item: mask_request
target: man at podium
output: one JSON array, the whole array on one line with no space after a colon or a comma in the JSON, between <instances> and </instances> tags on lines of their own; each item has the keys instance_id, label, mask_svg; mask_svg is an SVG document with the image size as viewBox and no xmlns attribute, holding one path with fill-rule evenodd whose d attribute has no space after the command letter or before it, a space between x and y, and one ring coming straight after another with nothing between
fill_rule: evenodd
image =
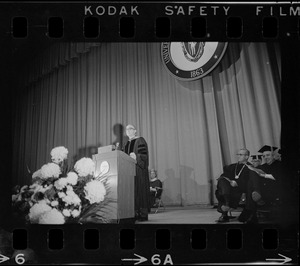
<instances>
[{"instance_id":1,"label":"man at podium","mask_svg":"<svg viewBox=\"0 0 300 266\"><path fill-rule=\"evenodd\" d=\"M137 131L135 126L129 123L126 127L126 134L129 139L122 150L131 157L136 160L136 167L135 186L134 190L135 196L135 218L140 221L144 221L148 220L148 211L149 193L149 189L150 183L149 185L148 168L149 163L148 152L148 147L147 143L144 138L137 135Z\"/></svg>"}]
</instances>

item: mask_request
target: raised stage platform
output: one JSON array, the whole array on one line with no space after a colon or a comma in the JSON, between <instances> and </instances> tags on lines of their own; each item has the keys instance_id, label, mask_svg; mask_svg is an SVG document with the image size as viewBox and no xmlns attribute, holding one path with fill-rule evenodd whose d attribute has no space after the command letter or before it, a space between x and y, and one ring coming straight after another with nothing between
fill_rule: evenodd
<instances>
[{"instance_id":1,"label":"raised stage platform","mask_svg":"<svg viewBox=\"0 0 300 266\"><path fill-rule=\"evenodd\" d=\"M135 224L219 224L217 221L221 214L217 212L216 208L212 206L205 207L203 206L196 206L176 207L166 206L165 209L162 206L157 213L155 213L156 209L152 208L147 221L141 221L143 222L136 221ZM298 216L299 212L298 209L290 207L292 208L284 210L284 217L279 217L279 221L288 223L293 222L298 220ZM230 219L230 221L222 224L243 224L238 221L238 217L243 209L239 207L238 209L232 211L231 215L235 218ZM274 221L270 220L267 214L259 213L258 215L259 223L274 223Z\"/></svg>"}]
</instances>

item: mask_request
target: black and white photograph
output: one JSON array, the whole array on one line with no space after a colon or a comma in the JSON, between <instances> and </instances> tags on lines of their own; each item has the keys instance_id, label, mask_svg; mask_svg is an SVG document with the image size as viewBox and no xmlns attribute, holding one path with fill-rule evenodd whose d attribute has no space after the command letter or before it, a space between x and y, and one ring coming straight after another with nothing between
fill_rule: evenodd
<instances>
[{"instance_id":1,"label":"black and white photograph","mask_svg":"<svg viewBox=\"0 0 300 266\"><path fill-rule=\"evenodd\" d=\"M46 255L43 242L40 247L32 239L31 246L18 253L10 244L13 230L27 228L27 238L31 239L31 234L46 234L51 228L64 230L64 237L77 228L85 229L126 228L142 231L169 228L172 233L173 228L209 228L210 232L205 238L209 246L214 239L208 237L214 229L238 228L246 234L257 233L256 228L279 228L285 230L299 224L299 128L296 100L300 85L292 81L296 72L289 47L278 39L254 41L209 40L129 41L61 40L53 38L43 39L15 38L1 44L1 71L0 76L2 106L1 141L1 171L5 179L1 185L1 229L0 254L2 261L13 259L17 264L53 262ZM180 264L184 262L183 257L176 260L175 251L163 253L157 263L154 252L146 259L136 246L135 250L122 258L119 263L127 265L145 264ZM66 253L55 258L53 263L104 263L90 257L78 261L79 248L76 243L84 237L73 235L65 242ZM214 262L213 249L207 249L206 263L221 262L218 256ZM288 255L276 251L277 261L290 262ZM291 238L291 254L295 253L297 240L293 234ZM195 262L190 256L185 262L201 263L198 258ZM129 9L120 10L127 16ZM235 263L226 257L224 262ZM176 12L169 5L168 12ZM138 13L138 9L131 8L131 12Z\"/></svg>"},{"instance_id":2,"label":"black and white photograph","mask_svg":"<svg viewBox=\"0 0 300 266\"><path fill-rule=\"evenodd\" d=\"M278 43L227 43L217 52L219 43L57 43L39 51L25 53L31 58L15 66L17 78L13 93L13 136L12 207L16 217L30 223L62 224L92 221L96 223L118 223L124 221L141 223L260 223L267 222L276 223L283 219L293 219L292 202L295 187L282 166L281 159L281 118L280 114L281 92L281 67L280 48ZM215 68L201 78L190 77L193 72L204 68L214 56L220 59ZM178 75L171 73L165 63L166 56ZM187 78L180 78L181 72L188 72ZM281 216L280 209L285 207L285 215Z\"/></svg>"}]
</instances>

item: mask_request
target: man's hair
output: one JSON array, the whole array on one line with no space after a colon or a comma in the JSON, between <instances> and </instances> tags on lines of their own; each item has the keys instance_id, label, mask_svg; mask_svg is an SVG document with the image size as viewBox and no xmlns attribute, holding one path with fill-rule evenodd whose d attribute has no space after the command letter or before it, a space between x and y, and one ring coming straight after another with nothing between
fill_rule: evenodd
<instances>
[{"instance_id":1,"label":"man's hair","mask_svg":"<svg viewBox=\"0 0 300 266\"><path fill-rule=\"evenodd\" d=\"M250 156L250 151L249 150L245 148L243 148L239 149L245 151L247 156Z\"/></svg>"},{"instance_id":2,"label":"man's hair","mask_svg":"<svg viewBox=\"0 0 300 266\"><path fill-rule=\"evenodd\" d=\"M128 126L134 128L136 130L137 130L135 125L131 123L129 124L127 124L126 127L127 129Z\"/></svg>"}]
</instances>

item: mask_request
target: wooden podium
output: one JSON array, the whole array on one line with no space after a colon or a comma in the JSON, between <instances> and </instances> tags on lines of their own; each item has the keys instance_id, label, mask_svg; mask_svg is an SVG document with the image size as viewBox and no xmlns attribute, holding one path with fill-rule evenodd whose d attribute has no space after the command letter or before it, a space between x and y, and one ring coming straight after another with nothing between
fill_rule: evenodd
<instances>
[{"instance_id":1,"label":"wooden podium","mask_svg":"<svg viewBox=\"0 0 300 266\"><path fill-rule=\"evenodd\" d=\"M135 214L134 207L134 178L136 174L136 161L125 153L118 150L108 151L101 153L93 155L93 159L95 162L95 176L99 175L101 172L104 173L107 178L107 182L109 189L106 196L114 201L109 203L107 207L108 210L106 218L110 220L114 223L134 219Z\"/></svg>"}]
</instances>

